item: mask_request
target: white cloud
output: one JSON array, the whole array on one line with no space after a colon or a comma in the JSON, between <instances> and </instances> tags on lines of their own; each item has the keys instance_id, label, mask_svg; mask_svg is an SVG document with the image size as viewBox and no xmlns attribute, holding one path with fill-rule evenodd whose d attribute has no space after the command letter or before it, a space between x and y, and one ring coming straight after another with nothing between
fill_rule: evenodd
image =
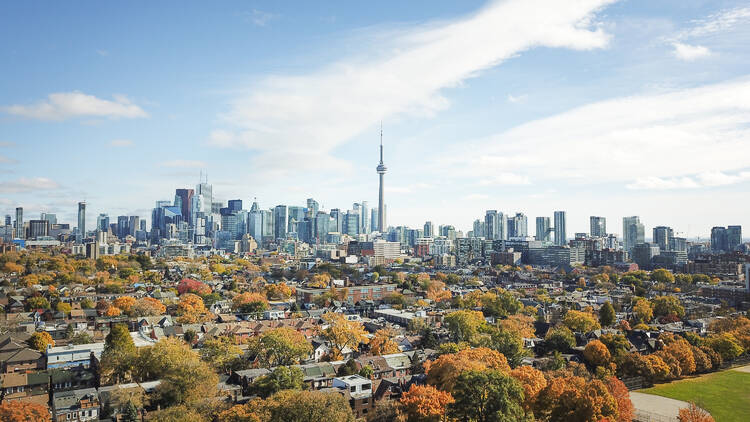
<instances>
[{"instance_id":1,"label":"white cloud","mask_svg":"<svg viewBox=\"0 0 750 422\"><path fill-rule=\"evenodd\" d=\"M149 116L146 112L138 106L132 103L127 97L120 95L113 95L114 101L106 100L77 91L72 92L54 93L49 95L47 99L31 105L13 105L2 107L0 109L6 113L23 117L41 120L62 120L79 117L139 118Z\"/></svg>"},{"instance_id":2,"label":"white cloud","mask_svg":"<svg viewBox=\"0 0 750 422\"><path fill-rule=\"evenodd\" d=\"M531 184L530 180L527 176L514 173L502 172L491 174L487 175L478 183L483 186L504 185L526 185Z\"/></svg>"},{"instance_id":3,"label":"white cloud","mask_svg":"<svg viewBox=\"0 0 750 422\"><path fill-rule=\"evenodd\" d=\"M524 94L516 96L512 95L513 94L508 94L507 97L508 102L513 103L522 103L527 101L528 95Z\"/></svg>"},{"instance_id":4,"label":"white cloud","mask_svg":"<svg viewBox=\"0 0 750 422\"><path fill-rule=\"evenodd\" d=\"M276 14L262 11L260 10L254 9L249 12L244 12L242 15L246 21L250 22L257 26L263 27L266 26L269 21L273 19L277 16Z\"/></svg>"},{"instance_id":5,"label":"white cloud","mask_svg":"<svg viewBox=\"0 0 750 422\"><path fill-rule=\"evenodd\" d=\"M187 160L178 159L174 160L166 161L160 164L165 167L176 168L204 168L208 165L205 162L196 160Z\"/></svg>"},{"instance_id":6,"label":"white cloud","mask_svg":"<svg viewBox=\"0 0 750 422\"><path fill-rule=\"evenodd\" d=\"M468 200L484 200L489 198L489 196L485 194L478 194L474 193L476 194L470 194L466 195L461 199Z\"/></svg>"},{"instance_id":7,"label":"white cloud","mask_svg":"<svg viewBox=\"0 0 750 422\"><path fill-rule=\"evenodd\" d=\"M21 178L14 180L8 180L0 183L0 193L24 193L42 190L47 190L56 189L60 187L57 183L50 179L41 177L36 178Z\"/></svg>"},{"instance_id":8,"label":"white cloud","mask_svg":"<svg viewBox=\"0 0 750 422\"><path fill-rule=\"evenodd\" d=\"M117 139L110 141L110 146L115 147L129 147L134 145L133 141L126 139Z\"/></svg>"},{"instance_id":9,"label":"white cloud","mask_svg":"<svg viewBox=\"0 0 750 422\"><path fill-rule=\"evenodd\" d=\"M707 57L711 55L711 51L706 47L698 45L692 45L676 42L672 44L674 48L673 54L679 59L686 61L694 61L694 60Z\"/></svg>"},{"instance_id":10,"label":"white cloud","mask_svg":"<svg viewBox=\"0 0 750 422\"><path fill-rule=\"evenodd\" d=\"M248 90L249 94L233 99L230 109L221 117L227 126L214 131L209 138L209 144L222 147L246 148L260 152L254 163L256 167L273 167L285 164L268 160L267 154L282 155L289 150L325 155L382 119L401 114L432 115L450 104L440 91L458 84L526 50L537 47L565 48L587 50L605 47L610 37L593 22L593 14L614 0L559 1L555 0L509 0L494 2L470 16L447 22L434 22L393 33L387 40L379 40L355 57L343 58L331 65L300 76L269 76ZM373 39L380 37L380 31L372 31Z\"/></svg>"},{"instance_id":11,"label":"white cloud","mask_svg":"<svg viewBox=\"0 0 750 422\"><path fill-rule=\"evenodd\" d=\"M436 186L430 184L424 183L414 183L416 184L406 185L391 186L388 184L385 185L385 193L392 193L403 194L419 192L423 192L423 191L432 189Z\"/></svg>"},{"instance_id":12,"label":"white cloud","mask_svg":"<svg viewBox=\"0 0 750 422\"><path fill-rule=\"evenodd\" d=\"M451 175L464 181L479 180L486 185L491 181L523 180L527 176L535 185L543 183L571 185L612 183L626 185L633 189L669 189L724 185L748 180L747 159L750 155L750 77L721 83L663 93L617 98L590 104L559 114L526 123L491 137L460 143L431 160L434 169L452 168Z\"/></svg>"},{"instance_id":13,"label":"white cloud","mask_svg":"<svg viewBox=\"0 0 750 422\"><path fill-rule=\"evenodd\" d=\"M693 21L693 26L689 29L682 32L677 37L681 39L709 36L716 33L729 31L734 29L739 26L750 22L750 7L739 7L710 15L704 19Z\"/></svg>"}]
</instances>

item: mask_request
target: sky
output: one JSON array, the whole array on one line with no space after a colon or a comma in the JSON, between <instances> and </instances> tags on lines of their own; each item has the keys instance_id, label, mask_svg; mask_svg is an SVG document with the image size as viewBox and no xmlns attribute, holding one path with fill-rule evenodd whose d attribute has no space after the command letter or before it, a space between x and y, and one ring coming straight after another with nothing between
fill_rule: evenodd
<instances>
[{"instance_id":1,"label":"sky","mask_svg":"<svg viewBox=\"0 0 750 422\"><path fill-rule=\"evenodd\" d=\"M606 216L609 233L622 233L622 216L638 215L647 228L667 224L686 237L708 237L711 226L750 225L750 7L746 1L702 0L552 0L460 1L426 0L365 2L164 1L160 2L1 2L0 17L0 214L9 214L22 205L26 220L46 211L75 226L76 202L86 200L90 222L100 213L149 216L156 200L173 200L175 188L193 188L203 173L219 200L242 199L248 208L255 197L263 209L279 204L302 205L312 196L325 208L348 209L363 200L376 207L378 148L382 121L386 167L385 184L388 224L420 227L428 220L466 231L489 209L528 215L531 236L535 218L565 209L569 234L588 231L589 215Z\"/></svg>"}]
</instances>

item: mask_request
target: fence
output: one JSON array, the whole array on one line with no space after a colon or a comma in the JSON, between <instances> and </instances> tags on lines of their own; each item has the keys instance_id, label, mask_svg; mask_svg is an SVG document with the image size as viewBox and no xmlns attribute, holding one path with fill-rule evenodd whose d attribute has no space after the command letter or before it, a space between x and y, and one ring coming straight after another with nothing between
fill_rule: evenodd
<instances>
[{"instance_id":1,"label":"fence","mask_svg":"<svg viewBox=\"0 0 750 422\"><path fill-rule=\"evenodd\" d=\"M658 414L642 410L634 410L633 422L679 422L678 418Z\"/></svg>"}]
</instances>

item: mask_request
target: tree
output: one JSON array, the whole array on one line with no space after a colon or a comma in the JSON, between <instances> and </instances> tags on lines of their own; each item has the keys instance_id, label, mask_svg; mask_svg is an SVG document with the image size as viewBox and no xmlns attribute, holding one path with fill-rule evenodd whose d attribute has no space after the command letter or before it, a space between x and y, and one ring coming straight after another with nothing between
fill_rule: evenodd
<instances>
[{"instance_id":1,"label":"tree","mask_svg":"<svg viewBox=\"0 0 750 422\"><path fill-rule=\"evenodd\" d=\"M232 300L232 307L242 313L258 313L269 309L269 305L265 295L259 293L249 292L245 292L235 296Z\"/></svg>"},{"instance_id":2,"label":"tree","mask_svg":"<svg viewBox=\"0 0 750 422\"><path fill-rule=\"evenodd\" d=\"M591 340L586 346L584 350L584 356L587 362L594 367L600 366L604 367L608 366L611 359L611 355L605 344L598 340Z\"/></svg>"},{"instance_id":3,"label":"tree","mask_svg":"<svg viewBox=\"0 0 750 422\"><path fill-rule=\"evenodd\" d=\"M48 332L45 331L41 332L34 332L28 340L29 347L33 349L43 353L47 350L48 346L55 347L55 342L52 337Z\"/></svg>"},{"instance_id":4,"label":"tree","mask_svg":"<svg viewBox=\"0 0 750 422\"><path fill-rule=\"evenodd\" d=\"M537 401L534 413L538 420L560 422L598 422L604 420L616 420L618 413L618 403L609 391L606 385L599 379L588 380L578 376L563 376L550 379L546 387L539 394L541 399Z\"/></svg>"},{"instance_id":5,"label":"tree","mask_svg":"<svg viewBox=\"0 0 750 422\"><path fill-rule=\"evenodd\" d=\"M250 401L247 405L249 417L246 421L261 422L306 422L315 421L338 422L354 422L355 418L347 401L342 394L314 391L307 391L285 390L279 392L264 400L258 399Z\"/></svg>"},{"instance_id":6,"label":"tree","mask_svg":"<svg viewBox=\"0 0 750 422\"><path fill-rule=\"evenodd\" d=\"M497 289L494 293L490 293L489 300L483 300L483 311L487 316L504 317L518 313L523 306L521 302L509 291L502 289Z\"/></svg>"},{"instance_id":7,"label":"tree","mask_svg":"<svg viewBox=\"0 0 750 422\"><path fill-rule=\"evenodd\" d=\"M680 303L679 299L673 296L657 296L652 301L653 312L656 317L668 316L666 315L674 314L681 318L686 314L683 307Z\"/></svg>"},{"instance_id":8,"label":"tree","mask_svg":"<svg viewBox=\"0 0 750 422\"><path fill-rule=\"evenodd\" d=\"M133 371L137 355L136 348L126 324L115 324L105 339L105 346L101 358L101 370L102 378L112 383L119 383L129 379Z\"/></svg>"},{"instance_id":9,"label":"tree","mask_svg":"<svg viewBox=\"0 0 750 422\"><path fill-rule=\"evenodd\" d=\"M636 324L641 323L649 323L653 318L653 310L649 301L643 298L638 298L633 307L633 312L634 320Z\"/></svg>"},{"instance_id":10,"label":"tree","mask_svg":"<svg viewBox=\"0 0 750 422\"><path fill-rule=\"evenodd\" d=\"M377 330L373 338L370 342L370 350L373 355L380 355L391 354L400 352L398 344L393 340L397 334L392 328L382 328L384 329Z\"/></svg>"},{"instance_id":11,"label":"tree","mask_svg":"<svg viewBox=\"0 0 750 422\"><path fill-rule=\"evenodd\" d=\"M63 302L58 302L55 307L58 312L61 312L66 315L69 315L72 310L72 306L70 304Z\"/></svg>"},{"instance_id":12,"label":"tree","mask_svg":"<svg viewBox=\"0 0 750 422\"><path fill-rule=\"evenodd\" d=\"M119 308L122 312L127 313L131 310L132 306L136 303L136 299L130 296L121 296L112 301L112 306Z\"/></svg>"},{"instance_id":13,"label":"tree","mask_svg":"<svg viewBox=\"0 0 750 422\"><path fill-rule=\"evenodd\" d=\"M319 273L321 274L316 274L312 276L311 280L308 282L308 286L315 288L327 288L330 283L332 278L330 274L326 273Z\"/></svg>"},{"instance_id":14,"label":"tree","mask_svg":"<svg viewBox=\"0 0 750 422\"><path fill-rule=\"evenodd\" d=\"M149 420L164 422L207 422L205 418L195 409L191 407L183 405L177 405L149 414Z\"/></svg>"},{"instance_id":15,"label":"tree","mask_svg":"<svg viewBox=\"0 0 750 422\"><path fill-rule=\"evenodd\" d=\"M459 420L468 420L480 422L487 422L514 421L522 419L525 413L521 405L524 400L524 390L519 382L505 373L495 370L487 370L485 371L470 371L462 373L457 380L453 392L455 402L451 406L451 414Z\"/></svg>"},{"instance_id":16,"label":"tree","mask_svg":"<svg viewBox=\"0 0 750 422\"><path fill-rule=\"evenodd\" d=\"M49 301L45 298L41 296L34 296L27 299L26 304L26 310L45 309L50 309L50 305Z\"/></svg>"},{"instance_id":17,"label":"tree","mask_svg":"<svg viewBox=\"0 0 750 422\"><path fill-rule=\"evenodd\" d=\"M228 374L233 366L242 354L242 350L236 345L230 337L224 336L207 339L204 341L199 353L202 360L207 363L220 372Z\"/></svg>"},{"instance_id":18,"label":"tree","mask_svg":"<svg viewBox=\"0 0 750 422\"><path fill-rule=\"evenodd\" d=\"M545 349L548 351L558 351L562 353L565 353L577 344L574 335L566 326L559 326L549 330L545 338Z\"/></svg>"},{"instance_id":19,"label":"tree","mask_svg":"<svg viewBox=\"0 0 750 422\"><path fill-rule=\"evenodd\" d=\"M524 365L516 368L511 371L510 375L521 383L524 389L524 409L531 410L538 396L540 391L544 389L547 385L547 381L544 375L544 373L530 366Z\"/></svg>"},{"instance_id":20,"label":"tree","mask_svg":"<svg viewBox=\"0 0 750 422\"><path fill-rule=\"evenodd\" d=\"M608 301L599 309L599 322L602 327L609 327L614 323L616 318L615 311L611 303Z\"/></svg>"},{"instance_id":21,"label":"tree","mask_svg":"<svg viewBox=\"0 0 750 422\"><path fill-rule=\"evenodd\" d=\"M177 289L179 295L182 295L186 293L192 293L198 295L203 295L211 293L211 288L205 284L199 281L187 278L181 280L178 284Z\"/></svg>"},{"instance_id":22,"label":"tree","mask_svg":"<svg viewBox=\"0 0 750 422\"><path fill-rule=\"evenodd\" d=\"M671 355L679 362L681 373L681 375L688 375L694 373L696 369L695 361L690 344L685 339L680 338L672 340L663 348L661 352Z\"/></svg>"},{"instance_id":23,"label":"tree","mask_svg":"<svg viewBox=\"0 0 750 422\"><path fill-rule=\"evenodd\" d=\"M121 413L121 417L120 422L139 422L140 418L139 416L137 407L133 403L132 401L128 401L123 408Z\"/></svg>"},{"instance_id":24,"label":"tree","mask_svg":"<svg viewBox=\"0 0 750 422\"><path fill-rule=\"evenodd\" d=\"M453 397L449 392L442 391L430 385L424 386L420 386L413 384L409 390L403 393L400 402L403 406L406 414L408 422L437 422L441 420L445 417L448 405L455 402Z\"/></svg>"},{"instance_id":25,"label":"tree","mask_svg":"<svg viewBox=\"0 0 750 422\"><path fill-rule=\"evenodd\" d=\"M49 422L51 419L48 409L44 406L35 403L23 401L10 401L6 400L0 404L0 420L7 422L25 422L29 421L42 422Z\"/></svg>"},{"instance_id":26,"label":"tree","mask_svg":"<svg viewBox=\"0 0 750 422\"><path fill-rule=\"evenodd\" d=\"M522 359L527 355L523 340L518 333L513 332L499 328L493 327L488 330L490 334L489 338L483 339L482 344L499 352L505 356L510 366L515 367L521 364Z\"/></svg>"},{"instance_id":27,"label":"tree","mask_svg":"<svg viewBox=\"0 0 750 422\"><path fill-rule=\"evenodd\" d=\"M340 359L345 348L349 348L353 351L358 351L360 343L368 343L367 333L361 323L357 321L349 321L343 314L329 312L321 316L328 326L322 332L323 337L328 340L332 348L332 357L336 359Z\"/></svg>"},{"instance_id":28,"label":"tree","mask_svg":"<svg viewBox=\"0 0 750 422\"><path fill-rule=\"evenodd\" d=\"M166 307L157 299L149 297L145 297L137 300L130 308L130 313L134 316L138 317L151 316L158 316L164 314L166 311Z\"/></svg>"},{"instance_id":29,"label":"tree","mask_svg":"<svg viewBox=\"0 0 750 422\"><path fill-rule=\"evenodd\" d=\"M431 300L436 303L444 301L449 300L452 296L450 291L445 289L445 283L438 280L429 281L425 290L425 294L426 298Z\"/></svg>"},{"instance_id":30,"label":"tree","mask_svg":"<svg viewBox=\"0 0 750 422\"><path fill-rule=\"evenodd\" d=\"M93 337L86 332L80 332L76 334L75 334L69 339L71 344L77 345L94 343L94 341Z\"/></svg>"},{"instance_id":31,"label":"tree","mask_svg":"<svg viewBox=\"0 0 750 422\"><path fill-rule=\"evenodd\" d=\"M81 308L84 309L93 309L95 306L94 302L90 299L88 298L84 298L80 303Z\"/></svg>"},{"instance_id":32,"label":"tree","mask_svg":"<svg viewBox=\"0 0 750 422\"><path fill-rule=\"evenodd\" d=\"M598 322L592 314L585 312L569 310L563 319L563 324L574 332L586 333L601 328Z\"/></svg>"},{"instance_id":33,"label":"tree","mask_svg":"<svg viewBox=\"0 0 750 422\"><path fill-rule=\"evenodd\" d=\"M202 361L190 361L174 367L163 376L161 384L157 388L156 395L158 402L163 406L172 406L180 404L191 404L208 398L212 398L216 395L218 382L218 377L214 371Z\"/></svg>"},{"instance_id":34,"label":"tree","mask_svg":"<svg viewBox=\"0 0 750 422\"><path fill-rule=\"evenodd\" d=\"M652 271L650 276L652 281L659 283L671 284L675 282L675 276L669 271L665 269L657 269Z\"/></svg>"},{"instance_id":35,"label":"tree","mask_svg":"<svg viewBox=\"0 0 750 422\"><path fill-rule=\"evenodd\" d=\"M477 344L480 329L486 324L483 313L479 311L463 310L448 313L443 319L444 322L451 334L453 340L457 342L466 341Z\"/></svg>"},{"instance_id":36,"label":"tree","mask_svg":"<svg viewBox=\"0 0 750 422\"><path fill-rule=\"evenodd\" d=\"M180 301L177 307L177 312L179 316L177 321L184 324L203 322L209 319L209 313L204 304L203 299L193 293L186 293L180 297Z\"/></svg>"},{"instance_id":37,"label":"tree","mask_svg":"<svg viewBox=\"0 0 750 422\"><path fill-rule=\"evenodd\" d=\"M461 350L455 353L444 354L433 361L428 361L424 363L425 372L427 375L427 383L439 387L444 390L451 392L460 374L466 371L475 370L496 369L507 374L511 370L505 357L496 351L482 347L473 349L467 349Z\"/></svg>"},{"instance_id":38,"label":"tree","mask_svg":"<svg viewBox=\"0 0 750 422\"><path fill-rule=\"evenodd\" d=\"M713 335L707 339L706 344L717 353L720 355L723 361L729 361L733 360L743 353L744 353L744 350L735 337L729 333L721 333L723 334Z\"/></svg>"},{"instance_id":39,"label":"tree","mask_svg":"<svg viewBox=\"0 0 750 422\"><path fill-rule=\"evenodd\" d=\"M621 334L611 334L607 333L600 336L599 340L606 346L610 353L613 358L617 358L625 354L630 350L631 346L630 342Z\"/></svg>"},{"instance_id":40,"label":"tree","mask_svg":"<svg viewBox=\"0 0 750 422\"><path fill-rule=\"evenodd\" d=\"M690 402L688 407L679 409L679 414L678 418L680 422L714 422L714 418L707 412L699 407L693 402Z\"/></svg>"},{"instance_id":41,"label":"tree","mask_svg":"<svg viewBox=\"0 0 750 422\"><path fill-rule=\"evenodd\" d=\"M268 397L282 390L301 390L303 386L303 381L304 375L302 371L299 367L289 366L278 366L270 374L259 377L250 385L250 390L252 394L256 394L264 398Z\"/></svg>"},{"instance_id":42,"label":"tree","mask_svg":"<svg viewBox=\"0 0 750 422\"><path fill-rule=\"evenodd\" d=\"M312 347L303 334L287 327L281 327L267 331L260 336L251 338L248 344L248 350L250 354L255 356L256 359L262 367L285 366L297 364L311 354Z\"/></svg>"},{"instance_id":43,"label":"tree","mask_svg":"<svg viewBox=\"0 0 750 422\"><path fill-rule=\"evenodd\" d=\"M25 267L16 263L12 262L6 262L3 266L3 272L10 274L14 273L17 274L21 274L25 272Z\"/></svg>"},{"instance_id":44,"label":"tree","mask_svg":"<svg viewBox=\"0 0 750 422\"><path fill-rule=\"evenodd\" d=\"M519 314L509 316L505 319L498 320L498 325L505 330L516 333L522 338L535 338L534 318L530 316Z\"/></svg>"},{"instance_id":45,"label":"tree","mask_svg":"<svg viewBox=\"0 0 750 422\"><path fill-rule=\"evenodd\" d=\"M628 390L624 383L615 377L609 377L606 381L606 386L610 393L617 403L618 415L616 419L617 422L630 422L633 420L634 412L634 407L630 399Z\"/></svg>"}]
</instances>

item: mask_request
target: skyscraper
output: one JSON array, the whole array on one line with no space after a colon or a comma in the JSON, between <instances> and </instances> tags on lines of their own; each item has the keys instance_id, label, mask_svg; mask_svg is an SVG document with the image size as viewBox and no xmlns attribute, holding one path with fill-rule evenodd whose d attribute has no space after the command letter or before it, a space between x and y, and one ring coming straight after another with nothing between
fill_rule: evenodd
<instances>
[{"instance_id":1,"label":"skyscraper","mask_svg":"<svg viewBox=\"0 0 750 422\"><path fill-rule=\"evenodd\" d=\"M550 217L536 217L536 232L535 239L539 241L550 241Z\"/></svg>"},{"instance_id":2,"label":"skyscraper","mask_svg":"<svg viewBox=\"0 0 750 422\"><path fill-rule=\"evenodd\" d=\"M729 251L733 251L737 250L742 243L741 226L737 225L731 225L727 227L727 245Z\"/></svg>"},{"instance_id":3,"label":"skyscraper","mask_svg":"<svg viewBox=\"0 0 750 422\"><path fill-rule=\"evenodd\" d=\"M24 239L25 237L25 232L23 220L23 208L21 207L17 207L16 210L16 223L15 227L16 233L16 238Z\"/></svg>"},{"instance_id":4,"label":"skyscraper","mask_svg":"<svg viewBox=\"0 0 750 422\"><path fill-rule=\"evenodd\" d=\"M109 230L110 220L109 216L107 214L101 213L97 218L97 230L101 231L106 232Z\"/></svg>"},{"instance_id":5,"label":"skyscraper","mask_svg":"<svg viewBox=\"0 0 750 422\"><path fill-rule=\"evenodd\" d=\"M117 232L116 234L119 239L124 240L127 235L128 235L130 231L129 226L129 216L118 216L117 221Z\"/></svg>"},{"instance_id":6,"label":"skyscraper","mask_svg":"<svg viewBox=\"0 0 750 422\"><path fill-rule=\"evenodd\" d=\"M429 221L425 222L424 227L423 226L424 231L423 233L424 237L434 237L434 232L433 223L432 221Z\"/></svg>"},{"instance_id":7,"label":"skyscraper","mask_svg":"<svg viewBox=\"0 0 750 422\"><path fill-rule=\"evenodd\" d=\"M667 251L671 250L671 244L670 239L674 237L673 235L673 231L670 227L662 226L658 226L653 228L653 243L659 246L660 251Z\"/></svg>"},{"instance_id":8,"label":"skyscraper","mask_svg":"<svg viewBox=\"0 0 750 422\"><path fill-rule=\"evenodd\" d=\"M590 216L590 235L593 237L607 237L606 224L606 218L598 216Z\"/></svg>"},{"instance_id":9,"label":"skyscraper","mask_svg":"<svg viewBox=\"0 0 750 422\"><path fill-rule=\"evenodd\" d=\"M190 213L192 198L194 194L194 189L176 189L174 205L180 208L183 221L190 222L191 218L191 213Z\"/></svg>"},{"instance_id":10,"label":"skyscraper","mask_svg":"<svg viewBox=\"0 0 750 422\"><path fill-rule=\"evenodd\" d=\"M378 211L379 209L378 218L378 232L383 233L385 228L384 187L383 185L384 175L386 173L387 169L383 162L383 146L382 139L383 135L382 126L381 122L380 145L380 160L379 164L376 169L379 176L379 194Z\"/></svg>"},{"instance_id":11,"label":"skyscraper","mask_svg":"<svg viewBox=\"0 0 750 422\"><path fill-rule=\"evenodd\" d=\"M362 201L361 206L360 212L361 216L361 233L365 233L365 234L370 232L370 216L368 202L366 201Z\"/></svg>"},{"instance_id":12,"label":"skyscraper","mask_svg":"<svg viewBox=\"0 0 750 422\"><path fill-rule=\"evenodd\" d=\"M565 245L567 241L566 228L566 211L555 211L554 214L554 241L555 245L561 246Z\"/></svg>"},{"instance_id":13,"label":"skyscraper","mask_svg":"<svg viewBox=\"0 0 750 422\"><path fill-rule=\"evenodd\" d=\"M623 217L623 246L626 251L630 252L634 246L645 242L645 229L638 216Z\"/></svg>"},{"instance_id":14,"label":"skyscraper","mask_svg":"<svg viewBox=\"0 0 750 422\"><path fill-rule=\"evenodd\" d=\"M9 214L5 216L5 224L6 226L10 226L12 223L12 218Z\"/></svg>"},{"instance_id":15,"label":"skyscraper","mask_svg":"<svg viewBox=\"0 0 750 422\"><path fill-rule=\"evenodd\" d=\"M508 229L507 227L508 234L507 238L514 237L526 237L528 234L528 224L527 217L522 213L516 213L515 216L508 218Z\"/></svg>"},{"instance_id":16,"label":"skyscraper","mask_svg":"<svg viewBox=\"0 0 750 422\"><path fill-rule=\"evenodd\" d=\"M499 218L497 210L487 210L485 216L485 233L486 239L491 240L499 239L498 232L499 224L498 220Z\"/></svg>"},{"instance_id":17,"label":"skyscraper","mask_svg":"<svg viewBox=\"0 0 750 422\"><path fill-rule=\"evenodd\" d=\"M76 243L81 244L86 235L85 219L86 207L86 202L78 202L78 230L77 234Z\"/></svg>"},{"instance_id":18,"label":"skyscraper","mask_svg":"<svg viewBox=\"0 0 750 422\"><path fill-rule=\"evenodd\" d=\"M274 208L274 239L282 239L286 238L288 219L289 221L287 207L284 205L279 205Z\"/></svg>"}]
</instances>

